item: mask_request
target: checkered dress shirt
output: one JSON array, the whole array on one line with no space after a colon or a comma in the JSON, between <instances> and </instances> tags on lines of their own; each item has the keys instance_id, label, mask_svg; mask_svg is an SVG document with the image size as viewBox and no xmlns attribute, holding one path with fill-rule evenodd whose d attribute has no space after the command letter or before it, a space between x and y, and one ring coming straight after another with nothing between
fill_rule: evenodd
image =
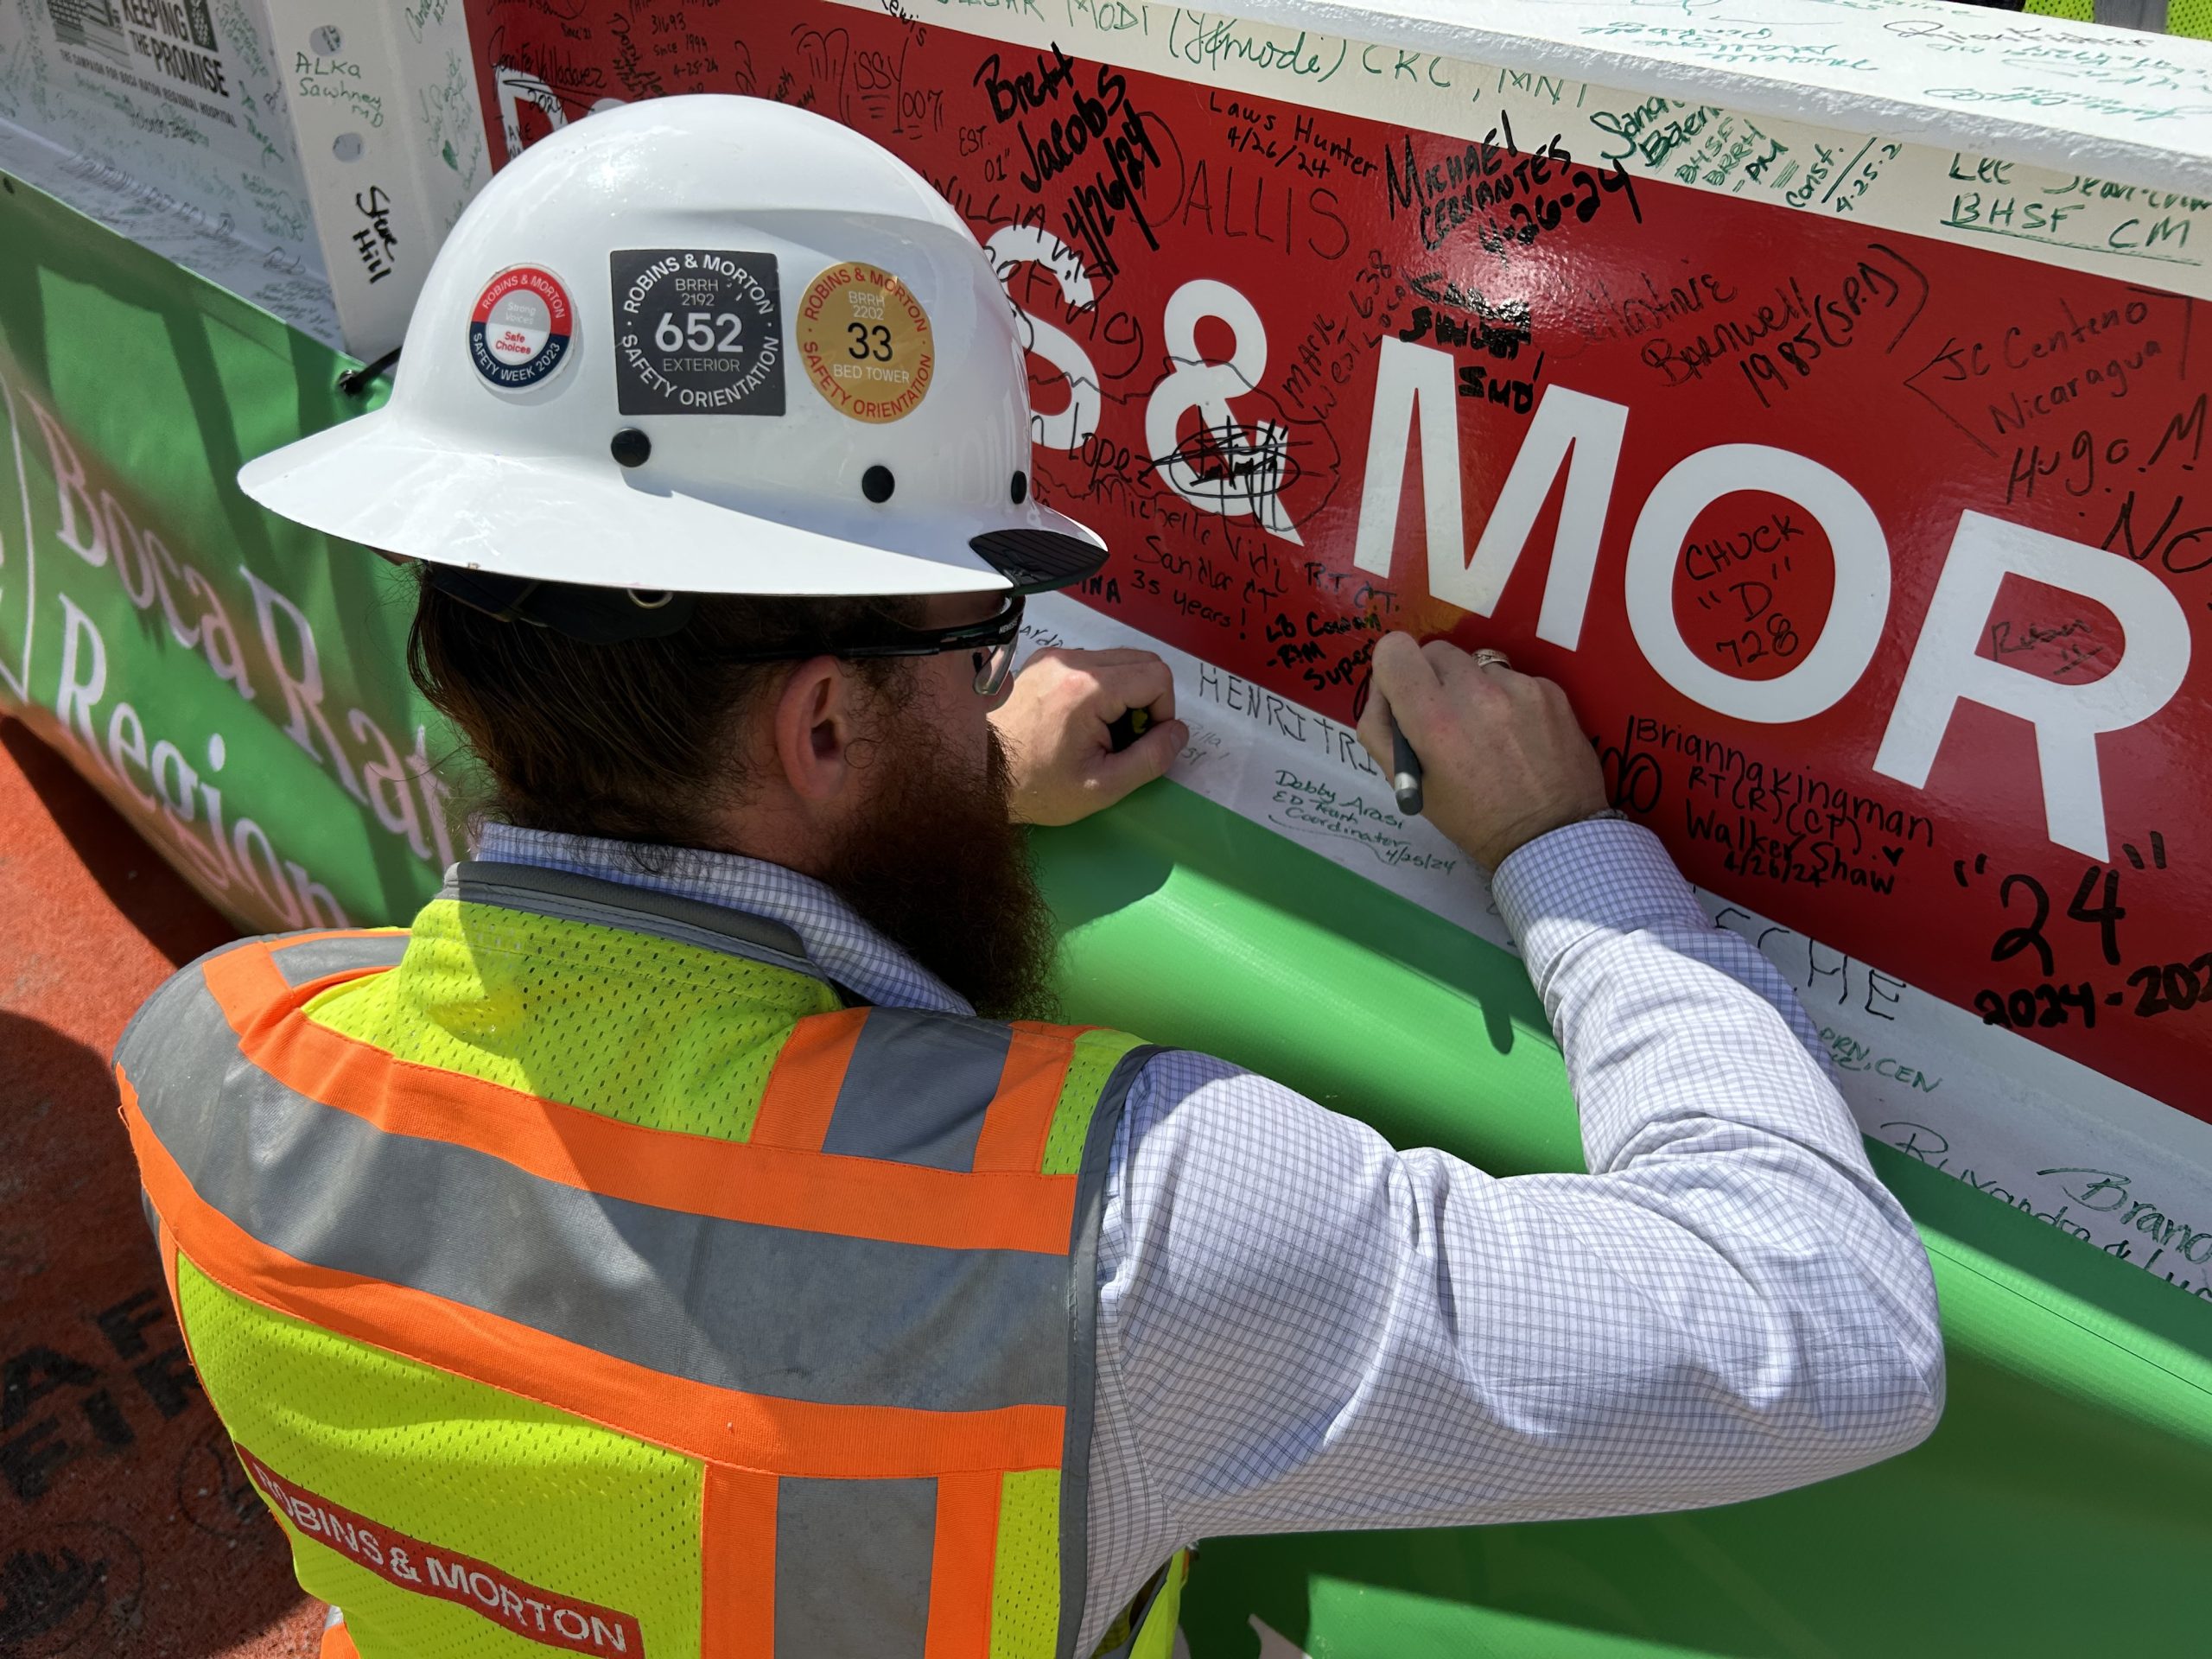
<instances>
[{"instance_id":1,"label":"checkered dress shirt","mask_svg":"<svg viewBox=\"0 0 2212 1659\"><path fill-rule=\"evenodd\" d=\"M1441 1150L1396 1151L1372 1129L1250 1071L1187 1051L1154 1058L1132 1087L1115 1143L1103 1217L1084 1652L1175 1548L1211 1535L1527 1521L1678 1509L1740 1500L1849 1471L1916 1444L1940 1414L1944 1367L1932 1278L1911 1223L1875 1176L1796 994L1748 942L1710 922L1656 837L1635 824L1600 820L1554 831L1508 857L1492 885L1563 1050L1591 1172L1496 1178ZM967 1003L869 927L827 887L783 868L723 854L639 849L489 824L480 856L565 869L767 915L792 927L828 975L877 1003L971 1013Z\"/></svg>"}]
</instances>

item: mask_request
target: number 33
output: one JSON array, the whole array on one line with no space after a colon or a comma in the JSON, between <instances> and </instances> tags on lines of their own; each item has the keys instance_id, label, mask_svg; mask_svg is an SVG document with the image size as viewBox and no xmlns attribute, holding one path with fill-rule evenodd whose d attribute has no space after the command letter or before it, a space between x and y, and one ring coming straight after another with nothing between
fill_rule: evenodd
<instances>
[{"instance_id":1,"label":"number 33","mask_svg":"<svg viewBox=\"0 0 2212 1659\"><path fill-rule=\"evenodd\" d=\"M879 324L872 326L855 321L846 325L854 342L849 350L849 355L856 360L868 360L872 356L875 361L888 363L893 359L892 346L887 326Z\"/></svg>"}]
</instances>

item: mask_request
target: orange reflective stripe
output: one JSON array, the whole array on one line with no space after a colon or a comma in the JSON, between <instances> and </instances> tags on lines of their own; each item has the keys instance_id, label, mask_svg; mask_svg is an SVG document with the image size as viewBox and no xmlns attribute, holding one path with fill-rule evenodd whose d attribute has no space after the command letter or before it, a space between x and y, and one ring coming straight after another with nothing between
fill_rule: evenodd
<instances>
[{"instance_id":1,"label":"orange reflective stripe","mask_svg":"<svg viewBox=\"0 0 2212 1659\"><path fill-rule=\"evenodd\" d=\"M971 1412L826 1405L721 1389L673 1376L420 1291L302 1262L255 1239L199 1197L144 1118L130 1081L118 1071L124 1110L144 1183L186 1257L200 1270L239 1294L292 1317L703 1460L822 1478L912 1478L961 1471L1058 1467L1065 1414L1058 1407L1026 1405Z\"/></svg>"},{"instance_id":2,"label":"orange reflective stripe","mask_svg":"<svg viewBox=\"0 0 2212 1659\"><path fill-rule=\"evenodd\" d=\"M936 1518L925 1659L988 1659L997 1533L1002 1476L994 1472L945 1475L938 1478Z\"/></svg>"},{"instance_id":3,"label":"orange reflective stripe","mask_svg":"<svg viewBox=\"0 0 2212 1659\"><path fill-rule=\"evenodd\" d=\"M973 1166L976 1172L1028 1173L1037 1171L1071 1058L1071 1039L1063 1031L1024 1022L1014 1025L1001 1077L979 1134Z\"/></svg>"},{"instance_id":4,"label":"orange reflective stripe","mask_svg":"<svg viewBox=\"0 0 2212 1659\"><path fill-rule=\"evenodd\" d=\"M203 975L221 972L240 983L253 982L274 988L276 994L289 994L293 989L273 959L277 950L334 939L390 939L404 934L405 930L389 928L375 930L328 930L251 939L200 964ZM378 963L342 970L321 976L311 982L317 992L346 981L389 970L387 966Z\"/></svg>"},{"instance_id":5,"label":"orange reflective stripe","mask_svg":"<svg viewBox=\"0 0 2212 1659\"><path fill-rule=\"evenodd\" d=\"M273 951L264 941L255 940L224 952L200 963L202 977L235 1032L245 1040L250 1026L257 1028L290 1012L293 991L273 961Z\"/></svg>"},{"instance_id":6,"label":"orange reflective stripe","mask_svg":"<svg viewBox=\"0 0 2212 1659\"><path fill-rule=\"evenodd\" d=\"M360 1659L358 1651L344 1624L340 1623L327 1625L323 1632L319 1654L319 1659Z\"/></svg>"},{"instance_id":7,"label":"orange reflective stripe","mask_svg":"<svg viewBox=\"0 0 2212 1659\"><path fill-rule=\"evenodd\" d=\"M748 1144L819 1154L868 1009L862 1007L800 1020L782 1049L767 1081Z\"/></svg>"},{"instance_id":8,"label":"orange reflective stripe","mask_svg":"<svg viewBox=\"0 0 2212 1659\"><path fill-rule=\"evenodd\" d=\"M775 1651L775 1600L778 1478L772 1474L709 1465L704 1474L702 1522L702 1592L700 1659L771 1659Z\"/></svg>"},{"instance_id":9,"label":"orange reflective stripe","mask_svg":"<svg viewBox=\"0 0 2212 1659\"><path fill-rule=\"evenodd\" d=\"M396 1134L478 1148L545 1180L688 1213L808 1231L952 1249L998 1249L1065 1255L1072 1226L1077 1178L1012 1172L976 1174L762 1145L744 1143L632 1125L475 1077L399 1060L386 1052L297 1014L327 982L287 987L265 950L242 949L204 963L206 982L250 1061L286 1087Z\"/></svg>"},{"instance_id":10,"label":"orange reflective stripe","mask_svg":"<svg viewBox=\"0 0 2212 1659\"><path fill-rule=\"evenodd\" d=\"M162 1260L166 1286L181 1331L182 1315L178 1287L175 1242L173 1231L165 1220L159 1226L156 1238L158 1252Z\"/></svg>"}]
</instances>

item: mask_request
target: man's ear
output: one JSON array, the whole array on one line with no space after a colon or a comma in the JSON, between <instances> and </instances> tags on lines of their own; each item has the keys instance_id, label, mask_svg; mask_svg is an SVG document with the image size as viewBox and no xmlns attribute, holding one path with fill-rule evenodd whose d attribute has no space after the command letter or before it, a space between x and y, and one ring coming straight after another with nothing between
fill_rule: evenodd
<instances>
[{"instance_id":1,"label":"man's ear","mask_svg":"<svg viewBox=\"0 0 2212 1659\"><path fill-rule=\"evenodd\" d=\"M788 676L774 707L771 735L775 760L786 783L801 801L819 806L831 804L851 785L855 747L862 738L858 688L849 671L836 658L824 655L796 664Z\"/></svg>"}]
</instances>

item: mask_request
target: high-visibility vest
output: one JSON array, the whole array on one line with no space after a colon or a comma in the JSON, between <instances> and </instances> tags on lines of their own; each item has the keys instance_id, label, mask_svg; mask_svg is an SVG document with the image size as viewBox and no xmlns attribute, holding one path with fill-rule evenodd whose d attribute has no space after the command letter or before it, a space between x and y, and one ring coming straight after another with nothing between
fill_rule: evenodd
<instances>
[{"instance_id":1,"label":"high-visibility vest","mask_svg":"<svg viewBox=\"0 0 2212 1659\"><path fill-rule=\"evenodd\" d=\"M1083 1605L1097 1216L1115 1121L1147 1048L1121 1033L845 1004L787 928L741 912L553 871L467 863L407 929L280 935L222 948L173 978L137 1015L116 1052L122 1101L181 1325L207 1395L290 1542L301 1585L340 1608L361 1659L524 1659L548 1649L626 1659L1070 1659ZM1165 1659L1183 1576L1179 1559L1119 1622L1104 1651Z\"/></svg>"},{"instance_id":2,"label":"high-visibility vest","mask_svg":"<svg viewBox=\"0 0 2212 1659\"><path fill-rule=\"evenodd\" d=\"M2063 17L2080 22L2092 22L2144 31L2212 39L2212 0L2026 0L2024 10L2029 13Z\"/></svg>"}]
</instances>

